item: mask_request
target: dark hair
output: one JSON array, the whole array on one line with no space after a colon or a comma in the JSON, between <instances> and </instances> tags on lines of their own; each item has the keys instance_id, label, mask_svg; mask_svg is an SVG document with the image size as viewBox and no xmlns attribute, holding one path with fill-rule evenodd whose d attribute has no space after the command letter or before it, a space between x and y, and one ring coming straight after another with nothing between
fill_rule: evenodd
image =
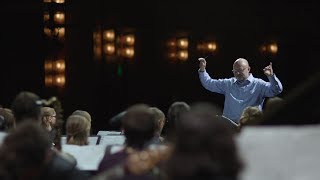
<instances>
[{"instance_id":1,"label":"dark hair","mask_svg":"<svg viewBox=\"0 0 320 180\"><path fill-rule=\"evenodd\" d=\"M148 106L143 104L136 104L138 105L131 106L126 112L122 120L122 126L124 130L124 134L126 138L126 145L132 147L140 149L142 149L147 142L150 141L155 134L156 125L156 121Z\"/></svg>"},{"instance_id":2,"label":"dark hair","mask_svg":"<svg viewBox=\"0 0 320 180\"><path fill-rule=\"evenodd\" d=\"M284 97L282 101L280 100L276 106L264 113L262 120L262 125L295 125L320 124L320 106L318 102L320 101L320 97L318 94L318 90L320 86L320 72L315 72L317 73L312 74L304 81L299 84L293 89Z\"/></svg>"},{"instance_id":3,"label":"dark hair","mask_svg":"<svg viewBox=\"0 0 320 180\"><path fill-rule=\"evenodd\" d=\"M109 119L109 123L113 128L117 129L121 129L122 124L121 123L122 119L126 113L126 111L123 111L115 115Z\"/></svg>"},{"instance_id":4,"label":"dark hair","mask_svg":"<svg viewBox=\"0 0 320 180\"><path fill-rule=\"evenodd\" d=\"M168 110L167 117L167 121L164 128L164 134L167 136L174 136L176 124L176 121L181 117L183 113L190 111L190 106L185 102L181 101L177 101L173 103L172 103Z\"/></svg>"},{"instance_id":5,"label":"dark hair","mask_svg":"<svg viewBox=\"0 0 320 180\"><path fill-rule=\"evenodd\" d=\"M13 132L7 135L0 149L0 179L19 179L18 177L25 175L30 168L39 168L45 165L45 158L47 153L51 146L51 144L47 133L44 128L43 128L36 123L31 121L27 121L21 123Z\"/></svg>"},{"instance_id":6,"label":"dark hair","mask_svg":"<svg viewBox=\"0 0 320 180\"><path fill-rule=\"evenodd\" d=\"M191 111L184 114L179 121L179 126L176 127L176 136L177 136L173 153L166 164L165 169L169 179L217 179L221 178L236 179L242 165L238 156L234 136L235 135L234 131L226 121L216 116L216 113L220 111L214 106L207 104L196 105L193 109L191 106Z\"/></svg>"},{"instance_id":7,"label":"dark hair","mask_svg":"<svg viewBox=\"0 0 320 180\"><path fill-rule=\"evenodd\" d=\"M19 123L23 120L28 119L32 120L36 120L36 121L40 120L41 108L41 102L39 96L31 92L23 91L18 94L13 101L12 104L11 108L16 119L16 122Z\"/></svg>"}]
</instances>

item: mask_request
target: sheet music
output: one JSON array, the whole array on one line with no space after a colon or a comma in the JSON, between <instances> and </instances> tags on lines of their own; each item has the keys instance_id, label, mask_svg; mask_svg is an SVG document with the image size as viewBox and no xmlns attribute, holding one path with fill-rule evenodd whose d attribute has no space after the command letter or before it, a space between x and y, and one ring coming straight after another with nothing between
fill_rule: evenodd
<instances>
[{"instance_id":1,"label":"sheet music","mask_svg":"<svg viewBox=\"0 0 320 180\"><path fill-rule=\"evenodd\" d=\"M222 115L221 117L222 117L227 120L230 121L233 125L238 126L240 125L238 124L232 120L228 118L227 117Z\"/></svg>"},{"instance_id":2,"label":"sheet music","mask_svg":"<svg viewBox=\"0 0 320 180\"><path fill-rule=\"evenodd\" d=\"M101 136L114 135L121 135L121 132L119 131L100 131L96 134Z\"/></svg>"},{"instance_id":3,"label":"sheet music","mask_svg":"<svg viewBox=\"0 0 320 180\"><path fill-rule=\"evenodd\" d=\"M320 158L319 154L320 150L320 145L319 141L320 135L320 125L312 125L310 126L282 126L264 127L260 126L252 127L247 126L242 129L236 140L240 156L244 160L245 166L243 171L240 175L240 180L268 180L272 179L277 180L318 180L320 176L319 166L320 168Z\"/></svg>"},{"instance_id":4,"label":"sheet music","mask_svg":"<svg viewBox=\"0 0 320 180\"><path fill-rule=\"evenodd\" d=\"M71 154L77 161L77 167L81 170L92 171L96 171L104 155L106 147L105 145L95 145L79 146L75 145L63 144L62 147L62 151Z\"/></svg>"},{"instance_id":5,"label":"sheet music","mask_svg":"<svg viewBox=\"0 0 320 180\"><path fill-rule=\"evenodd\" d=\"M123 145L125 141L125 136L123 135L111 135L107 136L101 136L100 143L100 145Z\"/></svg>"}]
</instances>

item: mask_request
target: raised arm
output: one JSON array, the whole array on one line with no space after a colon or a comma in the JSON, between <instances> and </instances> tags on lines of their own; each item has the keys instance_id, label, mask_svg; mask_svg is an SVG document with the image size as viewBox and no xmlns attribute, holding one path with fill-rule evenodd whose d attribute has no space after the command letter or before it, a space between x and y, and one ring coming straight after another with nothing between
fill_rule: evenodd
<instances>
[{"instance_id":1,"label":"raised arm","mask_svg":"<svg viewBox=\"0 0 320 180\"><path fill-rule=\"evenodd\" d=\"M199 58L199 71L198 69L199 74L199 78L201 83L204 88L210 91L218 93L223 94L225 93L226 83L224 79L212 79L206 71L206 60L203 58Z\"/></svg>"},{"instance_id":2,"label":"raised arm","mask_svg":"<svg viewBox=\"0 0 320 180\"><path fill-rule=\"evenodd\" d=\"M273 71L272 62L270 62L270 64L263 69L265 75L268 77L269 83L266 84L267 90L266 88L265 95L267 97L271 97L275 96L279 94L283 91L283 87L280 81L275 75Z\"/></svg>"}]
</instances>

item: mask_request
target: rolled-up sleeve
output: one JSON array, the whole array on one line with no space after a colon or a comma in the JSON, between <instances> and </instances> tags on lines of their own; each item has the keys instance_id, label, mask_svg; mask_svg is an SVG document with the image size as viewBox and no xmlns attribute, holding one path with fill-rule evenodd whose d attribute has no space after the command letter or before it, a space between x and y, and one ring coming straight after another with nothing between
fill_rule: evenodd
<instances>
[{"instance_id":1,"label":"rolled-up sleeve","mask_svg":"<svg viewBox=\"0 0 320 180\"><path fill-rule=\"evenodd\" d=\"M205 71L198 71L199 75L199 78L201 83L204 88L212 92L221 93L219 94L224 94L225 92L225 83L223 79L212 79L209 74Z\"/></svg>"},{"instance_id":2,"label":"rolled-up sleeve","mask_svg":"<svg viewBox=\"0 0 320 180\"><path fill-rule=\"evenodd\" d=\"M268 78L269 82L266 84L266 88L265 95L267 97L271 97L275 96L279 94L283 91L283 87L281 82L280 81L276 76L275 74L271 76L268 76Z\"/></svg>"}]
</instances>

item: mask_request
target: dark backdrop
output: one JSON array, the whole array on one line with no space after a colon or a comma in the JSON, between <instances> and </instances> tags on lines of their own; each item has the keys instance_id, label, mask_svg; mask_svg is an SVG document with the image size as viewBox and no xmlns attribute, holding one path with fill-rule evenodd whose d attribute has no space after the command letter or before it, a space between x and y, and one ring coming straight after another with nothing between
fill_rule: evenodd
<instances>
[{"instance_id":1,"label":"dark backdrop","mask_svg":"<svg viewBox=\"0 0 320 180\"><path fill-rule=\"evenodd\" d=\"M29 90L38 94L43 98L58 96L62 103L65 117L76 109L82 109L87 111L92 115L94 132L101 129L112 129L108 124L109 118L135 103L146 103L160 108L166 113L171 103L178 100L190 103L198 101L208 101L216 103L222 107L223 101L223 96L206 91L201 85L198 79L197 72L198 67L197 54L192 52L187 62L173 63L164 58L163 43L168 35L180 31L188 31L192 42L207 34L215 35L219 48L216 54L208 57L208 73L217 78L231 77L232 62L240 56L248 59L255 76L266 79L261 70L272 61L274 70L284 85L284 91L280 96L285 96L294 88L319 69L318 51L319 47L319 17L315 3L306 1L297 3L289 2L267 1L263 2L237 1L149 1L104 1L100 0L82 1L66 1L67 25L66 46L67 82L65 89L52 89L44 87L44 78L43 61L48 51L48 43L42 34L43 28L42 18L43 5L41 1L22 1L4 2L1 7L2 18L1 35L1 91L0 104L7 107L18 92L22 90ZM92 49L92 34L97 25L116 28L131 27L136 30L136 53L135 60L131 62L108 63L94 60ZM260 54L257 48L264 42L273 39L277 40L280 49L276 56L270 57ZM117 70L120 66L123 70L123 76L117 75Z\"/></svg>"}]
</instances>

